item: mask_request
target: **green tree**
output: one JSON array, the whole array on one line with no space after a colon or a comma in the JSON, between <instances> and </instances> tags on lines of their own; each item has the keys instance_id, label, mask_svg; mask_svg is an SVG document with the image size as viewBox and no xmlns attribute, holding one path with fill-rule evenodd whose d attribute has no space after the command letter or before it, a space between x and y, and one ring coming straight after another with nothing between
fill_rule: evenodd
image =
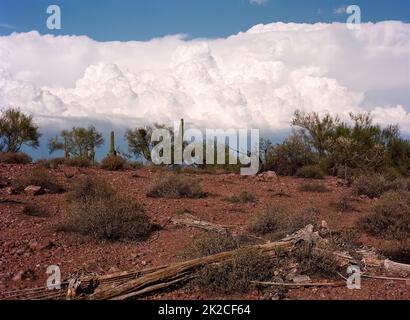
<instances>
[{"instance_id":1,"label":"green tree","mask_svg":"<svg viewBox=\"0 0 410 320\"><path fill-rule=\"evenodd\" d=\"M87 128L79 127L73 127L71 131L64 130L60 133L60 137L56 136L55 138L50 139L48 144L49 152L52 153L59 150L63 150L66 157L78 157L92 160L93 155L95 148L98 148L104 144L104 140L101 133L96 130L94 126L91 126ZM91 154L88 152L91 151Z\"/></svg>"},{"instance_id":2,"label":"green tree","mask_svg":"<svg viewBox=\"0 0 410 320\"><path fill-rule=\"evenodd\" d=\"M171 136L173 142L173 131L164 125L156 124L153 126L149 126L136 128L132 130L128 129L125 134L126 139L128 144L128 148L129 152L133 154L137 158L144 158L148 163L152 162L151 153L152 150L158 142L152 142L151 139L153 130L158 129L164 129L168 130ZM173 158L173 150L174 150L172 145L172 160Z\"/></svg>"},{"instance_id":3,"label":"green tree","mask_svg":"<svg viewBox=\"0 0 410 320\"><path fill-rule=\"evenodd\" d=\"M329 143L334 136L336 128L340 123L339 117L333 117L329 114L327 114L322 117L321 118L317 112L307 113L309 114L296 110L291 125L296 126L301 128L303 133L306 140L318 153L320 158L324 158L329 147Z\"/></svg>"},{"instance_id":4,"label":"green tree","mask_svg":"<svg viewBox=\"0 0 410 320\"><path fill-rule=\"evenodd\" d=\"M10 108L4 111L3 111L0 117L0 151L12 152L14 153L20 151L21 147L24 145L34 148L39 148L39 139L41 136L37 125L35 124L31 115L27 115L23 113L18 109L14 108Z\"/></svg>"}]
</instances>

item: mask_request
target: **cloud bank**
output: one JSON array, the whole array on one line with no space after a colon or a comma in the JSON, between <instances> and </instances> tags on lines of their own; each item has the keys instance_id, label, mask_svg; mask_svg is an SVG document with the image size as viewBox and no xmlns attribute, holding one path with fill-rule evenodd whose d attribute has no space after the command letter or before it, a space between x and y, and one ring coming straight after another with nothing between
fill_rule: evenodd
<instances>
[{"instance_id":1,"label":"cloud bank","mask_svg":"<svg viewBox=\"0 0 410 320\"><path fill-rule=\"evenodd\" d=\"M109 122L115 125L132 126L136 124L156 122L169 124L182 117L198 126L217 127L250 127L273 131L287 129L294 110L338 113L347 117L348 112L371 111L380 124L399 123L404 132L410 133L410 75L410 25L399 22L363 23L361 30L349 31L344 24L289 24L277 23L255 26L248 31L222 39L210 40L187 40L181 35L170 36L145 42L98 42L84 36L62 36L40 35L36 32L18 33L0 37L0 108L17 105L24 111L33 113L41 123L49 126L68 127L80 119Z\"/></svg>"}]
</instances>

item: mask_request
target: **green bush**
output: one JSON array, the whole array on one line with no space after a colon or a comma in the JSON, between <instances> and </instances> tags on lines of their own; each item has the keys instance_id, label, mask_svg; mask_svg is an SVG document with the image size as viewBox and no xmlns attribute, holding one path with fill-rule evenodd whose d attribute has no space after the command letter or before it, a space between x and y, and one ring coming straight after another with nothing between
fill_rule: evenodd
<instances>
[{"instance_id":1,"label":"green bush","mask_svg":"<svg viewBox=\"0 0 410 320\"><path fill-rule=\"evenodd\" d=\"M402 187L402 183L398 180L390 180L386 179L384 175L378 174L371 175L363 175L359 177L354 181L353 186L353 192L357 195L364 195L370 198L378 198L384 193L391 190L398 190Z\"/></svg>"},{"instance_id":2,"label":"green bush","mask_svg":"<svg viewBox=\"0 0 410 320\"><path fill-rule=\"evenodd\" d=\"M267 152L264 168L266 170L274 170L277 174L287 176L294 176L297 170L305 166L314 164L317 160L315 155L309 146L305 143L300 135L294 134L286 139L283 143L270 148Z\"/></svg>"},{"instance_id":3,"label":"green bush","mask_svg":"<svg viewBox=\"0 0 410 320\"><path fill-rule=\"evenodd\" d=\"M126 169L128 166L127 160L123 158L120 156L106 156L101 162L100 167L103 169L112 171L116 171Z\"/></svg>"},{"instance_id":4,"label":"green bush","mask_svg":"<svg viewBox=\"0 0 410 320\"><path fill-rule=\"evenodd\" d=\"M165 198L201 198L207 195L202 189L198 182L192 179L181 176L173 175L169 175L167 176L158 178L153 184L147 194L147 196L156 198L160 197Z\"/></svg>"},{"instance_id":5,"label":"green bush","mask_svg":"<svg viewBox=\"0 0 410 320\"><path fill-rule=\"evenodd\" d=\"M325 175L325 174L321 168L317 166L313 165L308 165L310 166L305 166L299 169L296 174L297 177L309 179L324 179Z\"/></svg>"},{"instance_id":6,"label":"green bush","mask_svg":"<svg viewBox=\"0 0 410 320\"><path fill-rule=\"evenodd\" d=\"M360 224L364 230L373 235L380 236L390 239L404 240L410 238L410 192L406 191L389 191L381 196L373 209L372 213L363 218Z\"/></svg>"},{"instance_id":7,"label":"green bush","mask_svg":"<svg viewBox=\"0 0 410 320\"><path fill-rule=\"evenodd\" d=\"M26 154L21 152L15 152L17 153L9 152L5 152L7 153L1 152L0 153L0 163L17 164L28 164L32 162L32 158Z\"/></svg>"}]
</instances>

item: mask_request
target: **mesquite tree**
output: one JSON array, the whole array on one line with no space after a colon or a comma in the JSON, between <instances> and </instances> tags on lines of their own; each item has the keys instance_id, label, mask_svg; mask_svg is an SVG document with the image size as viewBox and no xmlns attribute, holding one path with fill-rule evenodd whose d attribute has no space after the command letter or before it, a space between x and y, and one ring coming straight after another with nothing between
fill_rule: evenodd
<instances>
[{"instance_id":1,"label":"mesquite tree","mask_svg":"<svg viewBox=\"0 0 410 320\"><path fill-rule=\"evenodd\" d=\"M39 139L41 135L39 132L38 127L34 122L32 116L23 113L18 109L14 108L10 108L4 111L3 111L0 117L0 151L13 152L19 152L22 146L25 145L36 149L39 145Z\"/></svg>"}]
</instances>

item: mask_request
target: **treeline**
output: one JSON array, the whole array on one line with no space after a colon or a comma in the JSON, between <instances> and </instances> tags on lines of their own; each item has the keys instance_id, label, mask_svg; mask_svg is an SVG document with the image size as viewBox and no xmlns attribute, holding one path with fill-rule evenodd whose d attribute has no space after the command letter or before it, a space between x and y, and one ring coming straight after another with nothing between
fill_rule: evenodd
<instances>
[{"instance_id":1,"label":"treeline","mask_svg":"<svg viewBox=\"0 0 410 320\"><path fill-rule=\"evenodd\" d=\"M263 140L261 146L261 154L264 170L273 170L282 175L296 175L301 174L314 175L321 171L327 174L342 177L349 180L359 175L371 173L386 173L394 175L410 175L410 141L403 138L397 125L390 125L384 128L374 123L370 113L350 114L351 123L343 122L339 117L328 114L321 116L317 113L307 113L296 111L292 120L293 133L280 144L274 145L268 140Z\"/></svg>"},{"instance_id":2,"label":"treeline","mask_svg":"<svg viewBox=\"0 0 410 320\"><path fill-rule=\"evenodd\" d=\"M321 116L317 113L307 113L295 111L292 121L293 133L281 143L275 145L269 140L261 139L260 150L261 170L272 170L281 175L298 175L310 177L326 174L342 177L349 180L364 173L386 173L394 175L410 175L410 141L403 138L397 125L390 125L384 128L374 123L370 113L350 114L351 122L342 121L339 117L328 114ZM51 154L57 151L63 151L65 157L58 160L68 164L82 166L96 165L95 159L96 149L102 147L105 142L101 132L97 131L95 127L91 126L87 128L75 127L70 130L64 130L57 136L48 141L48 148ZM14 159L21 149L23 145L34 148L38 148L41 135L38 127L31 116L23 113L18 109L10 108L2 112L0 119L0 148L3 160L8 157ZM110 136L109 151L106 156L100 164L108 169L116 170L124 167L132 156L147 163L151 163L151 150L156 144L150 141L153 130L157 128L167 128L161 124L126 130L125 136L128 146L128 153L122 152L115 147L115 137L112 131ZM228 166L223 166L224 169L229 170ZM180 126L183 132L183 121ZM209 166L199 166L204 168Z\"/></svg>"}]
</instances>

